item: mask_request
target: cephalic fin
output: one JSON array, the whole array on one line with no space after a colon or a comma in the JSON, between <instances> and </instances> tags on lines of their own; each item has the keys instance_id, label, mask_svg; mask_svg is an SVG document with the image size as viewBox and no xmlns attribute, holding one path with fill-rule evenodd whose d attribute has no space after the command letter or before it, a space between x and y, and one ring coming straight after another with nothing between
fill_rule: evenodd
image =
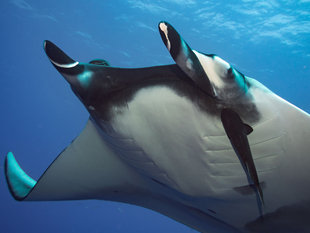
<instances>
[{"instance_id":1,"label":"cephalic fin","mask_svg":"<svg viewBox=\"0 0 310 233\"><path fill-rule=\"evenodd\" d=\"M47 40L45 40L43 44L44 49L47 55L50 60L56 67L63 68L72 68L79 64L80 63L76 61L71 58L60 49L54 44L51 42Z\"/></svg>"},{"instance_id":2,"label":"cephalic fin","mask_svg":"<svg viewBox=\"0 0 310 233\"><path fill-rule=\"evenodd\" d=\"M172 57L181 70L203 91L210 96L215 97L215 93L209 79L200 62L196 55L193 51L185 41L179 34L168 22L161 21L158 26L161 37Z\"/></svg>"}]
</instances>

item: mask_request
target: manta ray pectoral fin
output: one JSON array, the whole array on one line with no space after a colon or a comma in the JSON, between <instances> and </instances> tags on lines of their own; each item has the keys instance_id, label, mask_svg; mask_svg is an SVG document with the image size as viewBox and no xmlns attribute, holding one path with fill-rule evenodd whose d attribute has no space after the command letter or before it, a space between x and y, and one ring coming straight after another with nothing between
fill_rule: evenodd
<instances>
[{"instance_id":1,"label":"manta ray pectoral fin","mask_svg":"<svg viewBox=\"0 0 310 233\"><path fill-rule=\"evenodd\" d=\"M8 154L6 160L6 178L11 192L15 199L22 201L80 200L81 199L101 199L128 203L140 206L154 210L202 232L234 232L239 232L229 225L217 219L211 215L178 201L175 197L176 193L171 189L164 187L151 179L143 177L114 153L101 138L96 126L89 120L83 131L53 162L39 179L37 182L24 173L17 163L12 153Z\"/></svg>"},{"instance_id":2,"label":"manta ray pectoral fin","mask_svg":"<svg viewBox=\"0 0 310 233\"><path fill-rule=\"evenodd\" d=\"M5 162L5 172L8 186L11 193L13 197L17 200L23 200L29 193L36 184L36 181L34 180L24 172L17 162L12 152L9 152L6 157Z\"/></svg>"},{"instance_id":3,"label":"manta ray pectoral fin","mask_svg":"<svg viewBox=\"0 0 310 233\"><path fill-rule=\"evenodd\" d=\"M106 143L102 140L93 123L90 119L82 132L53 162L39 179L37 182L28 176L24 172L17 163L12 153L7 154L5 165L7 183L14 198L18 200L32 201L45 200L67 200L90 199L100 199L117 200L115 193L119 194L134 191L142 182L140 176L128 166L122 162L114 152L110 150Z\"/></svg>"},{"instance_id":4,"label":"manta ray pectoral fin","mask_svg":"<svg viewBox=\"0 0 310 233\"><path fill-rule=\"evenodd\" d=\"M198 87L210 96L215 97L214 90L207 75L204 70L199 60L196 55L185 41L173 27L169 23L165 22L160 22L158 27L161 37L163 41L170 53L172 57L176 63L180 68L190 79L196 83Z\"/></svg>"},{"instance_id":5,"label":"manta ray pectoral fin","mask_svg":"<svg viewBox=\"0 0 310 233\"><path fill-rule=\"evenodd\" d=\"M249 134L253 131L252 127L251 127L243 122L240 117L236 112L231 109L223 109L221 113L221 120L226 133L236 154L240 160L241 164L244 169L247 176L250 180L249 182L253 183L255 188L257 191L260 200L263 205L264 203L263 193L262 191L253 159L252 155L247 136Z\"/></svg>"}]
</instances>

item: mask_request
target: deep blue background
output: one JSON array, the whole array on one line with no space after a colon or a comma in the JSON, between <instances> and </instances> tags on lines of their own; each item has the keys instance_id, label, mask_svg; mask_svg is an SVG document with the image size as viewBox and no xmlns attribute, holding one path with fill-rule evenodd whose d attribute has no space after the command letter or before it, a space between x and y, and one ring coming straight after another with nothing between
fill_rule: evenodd
<instances>
[{"instance_id":1,"label":"deep blue background","mask_svg":"<svg viewBox=\"0 0 310 233\"><path fill-rule=\"evenodd\" d=\"M166 64L173 62L161 40L156 26L160 20L167 20L177 29L193 49L208 53L215 53L234 65L243 73L258 80L282 97L310 113L310 0L292 1L265 0L255 1L251 0L233 1L163 0L154 1L146 0L53 0L48 1L30 0L1 0L0 5L1 12L0 17L1 33L0 42L0 120L0 233L47 233L64 232L68 233L97 232L194 232L194 231L163 216L145 209L122 204L102 201L48 202L26 203L16 202L9 194L3 174L4 157L8 151L13 151L17 159L26 172L37 179L63 148L67 146L79 133L87 120L88 115L65 81L50 64L42 48L43 40L48 39L54 42L76 60L87 62L95 58L107 59L113 66L126 67L139 67ZM296 123L293 118L288 124Z\"/></svg>"}]
</instances>

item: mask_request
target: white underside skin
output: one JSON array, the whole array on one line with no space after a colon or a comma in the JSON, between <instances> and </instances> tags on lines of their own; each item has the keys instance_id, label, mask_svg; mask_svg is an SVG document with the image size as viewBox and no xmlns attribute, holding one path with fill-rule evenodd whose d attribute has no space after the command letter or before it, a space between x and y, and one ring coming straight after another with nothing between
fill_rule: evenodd
<instances>
[{"instance_id":1,"label":"white underside skin","mask_svg":"<svg viewBox=\"0 0 310 233\"><path fill-rule=\"evenodd\" d=\"M248 185L248 180L238 158L235 153L226 134L219 118L203 112L188 99L177 95L173 90L163 86L141 89L126 107L114 110L120 114L113 118L112 127L106 132L114 138L113 143L115 149L126 162L136 168L141 173L193 198L189 203L207 214L210 209L216 212L215 217L236 227L241 228L248 222L252 221L260 216L255 191L250 195L243 195L233 189L235 188ZM310 136L310 116L268 90L255 80L249 79L252 84L251 93L261 118L258 122L252 125L253 131L248 137L250 146L260 182L264 183L263 191L265 202L264 213L268 214L284 206L290 205L310 199L310 177L308 168L310 160L309 154L310 148L309 140Z\"/></svg>"},{"instance_id":2,"label":"white underside skin","mask_svg":"<svg viewBox=\"0 0 310 233\"><path fill-rule=\"evenodd\" d=\"M83 132L73 141L71 145L60 154L41 177L37 183L24 200L29 201L98 199L123 202L148 208L154 210L193 228L201 232L217 232L221 233L232 232L240 232L226 224L207 214L202 213L197 209L193 208L184 201L177 195L175 191L142 176L129 166L116 154L109 148L108 143L104 142L94 124L89 120ZM9 175L8 182L12 185Z\"/></svg>"},{"instance_id":3,"label":"white underside skin","mask_svg":"<svg viewBox=\"0 0 310 233\"><path fill-rule=\"evenodd\" d=\"M251 232L245 229L246 224L256 220L260 215L255 192L245 196L234 189L248 185L248 180L218 117L207 114L186 98L178 95L166 86L155 86L139 90L126 107L114 107L115 115L110 123L101 122L102 130L98 130L90 120L78 138L67 148L60 155L50 166L24 200L28 201L48 200L100 199L124 202L146 207L166 215L201 232L215 233L238 232L232 228L238 228L242 232ZM309 154L310 148L310 119L309 115L272 93L255 80L248 79L252 86L249 90L261 116L259 122L251 125L253 131L248 138L260 182L264 183L263 190L265 203L263 211L266 216L282 207L309 202L310 196ZM297 214L286 212L290 219L302 217ZM285 232L285 227L275 232ZM12 184L8 175L8 182Z\"/></svg>"}]
</instances>

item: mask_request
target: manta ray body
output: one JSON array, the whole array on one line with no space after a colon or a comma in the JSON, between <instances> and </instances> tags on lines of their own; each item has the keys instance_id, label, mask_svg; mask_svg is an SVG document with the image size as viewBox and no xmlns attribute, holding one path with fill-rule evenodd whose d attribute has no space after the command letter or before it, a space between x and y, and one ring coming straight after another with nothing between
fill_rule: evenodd
<instances>
[{"instance_id":1,"label":"manta ray body","mask_svg":"<svg viewBox=\"0 0 310 233\"><path fill-rule=\"evenodd\" d=\"M310 232L310 174L308 168L310 161L310 116L278 96L257 81L246 76L216 55L201 53L191 49L174 28L166 22L159 22L159 31L162 39L176 64L133 69L111 67L105 60L94 60L88 63L81 63L72 59L50 41L44 41L44 49L53 66L62 74L90 114L90 118L81 134L60 154L37 181L29 177L20 167L10 151L6 157L5 172L8 185L14 198L21 201L100 199L128 203L154 210L202 232Z\"/></svg>"}]
</instances>

